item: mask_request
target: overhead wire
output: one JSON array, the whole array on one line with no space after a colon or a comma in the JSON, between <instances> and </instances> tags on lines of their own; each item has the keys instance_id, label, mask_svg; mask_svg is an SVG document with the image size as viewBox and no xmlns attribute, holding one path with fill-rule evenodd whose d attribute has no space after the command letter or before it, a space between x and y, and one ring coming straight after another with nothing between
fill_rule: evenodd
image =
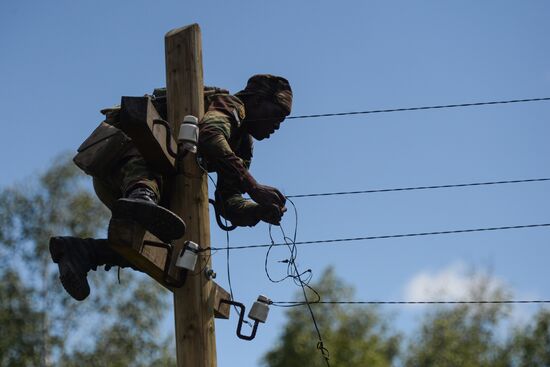
<instances>
[{"instance_id":1,"label":"overhead wire","mask_svg":"<svg viewBox=\"0 0 550 367\"><path fill-rule=\"evenodd\" d=\"M347 305L430 305L439 304L444 305L467 304L550 304L550 300L477 300L455 301L319 301L315 302L310 302L310 304ZM305 306L306 303L294 301L272 301L271 304L277 307L292 307Z\"/></svg>"},{"instance_id":2,"label":"overhead wire","mask_svg":"<svg viewBox=\"0 0 550 367\"><path fill-rule=\"evenodd\" d=\"M410 111L426 110L435 109L457 108L478 106L493 105L508 104L532 102L546 101L550 101L550 97L543 97L539 98L519 99L510 100L488 101L481 102L465 103L441 105L424 106L386 109L379 109L359 111L342 112L318 114L299 115L286 117L286 119L305 119L310 118L331 117L340 116L359 115L383 113L388 113Z\"/></svg>"},{"instance_id":3,"label":"overhead wire","mask_svg":"<svg viewBox=\"0 0 550 367\"><path fill-rule=\"evenodd\" d=\"M376 193L391 192L406 191L423 190L436 189L451 188L468 187L492 185L511 184L526 183L550 181L550 178L534 178L532 179L504 180L500 181L477 182L471 183L447 184L441 185L419 186L395 188L373 189L368 190L346 191L337 192L315 193L302 194L290 195L286 195L287 198L299 198L312 197L331 196L346 195L365 194Z\"/></svg>"},{"instance_id":4,"label":"overhead wire","mask_svg":"<svg viewBox=\"0 0 550 367\"><path fill-rule=\"evenodd\" d=\"M298 245L332 243L344 242L361 241L396 238L412 237L438 235L454 234L505 230L544 227L550 226L550 223L544 223L540 224L533 224L495 227L453 230L439 231L425 232L398 234L383 235L346 238L329 239L305 241L300 241L294 243ZM231 250L236 250L258 248L264 248L281 246L285 246L285 243L275 243L271 244L259 244L236 246L232 246L227 249ZM213 251L222 249L224 248L210 247Z\"/></svg>"}]
</instances>

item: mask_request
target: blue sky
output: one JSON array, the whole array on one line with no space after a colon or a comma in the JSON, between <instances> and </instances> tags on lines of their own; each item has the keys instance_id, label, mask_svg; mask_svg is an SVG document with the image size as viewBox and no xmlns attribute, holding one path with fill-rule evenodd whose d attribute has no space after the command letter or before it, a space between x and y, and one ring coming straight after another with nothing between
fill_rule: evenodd
<instances>
[{"instance_id":1,"label":"blue sky","mask_svg":"<svg viewBox=\"0 0 550 367\"><path fill-rule=\"evenodd\" d=\"M274 1L164 1L160 2L130 1L23 1L0 3L0 102L3 132L0 136L1 187L26 180L47 167L60 151L73 151L100 121L99 109L119 102L120 95L141 95L164 83L164 34L171 29L196 22L202 27L205 83L239 91L251 75L265 72L285 76L294 88L294 115L359 110L550 96L549 3L545 1L467 1L453 2L431 1ZM544 177L548 177L550 102L470 108L286 121L272 139L256 144L252 172L260 182L278 187L288 195L305 193ZM300 247L299 266L312 269L317 276L328 266L356 288L358 300L403 299L414 296L427 297L429 292L413 291L448 280L448 297L464 295L462 288L468 285L467 268L489 270L496 281L509 287L518 298L550 299L548 229L537 229L401 239ZM341 197L296 199L300 217L298 240L306 240L549 222L549 183L375 194ZM217 322L218 366L236 365L255 366L259 357L275 342L284 322L284 311L275 308L251 345L234 338L235 320ZM263 272L264 249L232 252L232 279L237 298L249 305L260 292L276 300L290 300L297 289L291 283L270 285ZM268 243L267 225L231 232L231 244ZM396 312L396 327L409 332L424 308L385 308L389 312ZM224 253L213 256L220 284L226 285ZM225 234L212 225L212 245L225 245ZM293 228L293 218L289 213L283 224L288 232ZM527 307L520 312L531 313L537 308Z\"/></svg>"}]
</instances>

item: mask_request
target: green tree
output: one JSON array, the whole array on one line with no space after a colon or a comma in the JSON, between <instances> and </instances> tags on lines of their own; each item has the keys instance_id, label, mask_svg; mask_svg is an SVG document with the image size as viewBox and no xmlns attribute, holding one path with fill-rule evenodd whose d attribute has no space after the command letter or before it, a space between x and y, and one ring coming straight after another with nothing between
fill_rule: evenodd
<instances>
[{"instance_id":1,"label":"green tree","mask_svg":"<svg viewBox=\"0 0 550 367\"><path fill-rule=\"evenodd\" d=\"M398 356L400 341L400 336L390 330L389 326L385 319L375 307L352 307L333 304L312 305L324 342L324 346L330 351L330 366L338 367L391 366ZM287 321L278 344L264 356L262 364L269 367L318 367L325 366L325 362L316 348L317 336L309 313L306 307L294 307L287 312ZM311 286L319 292L323 301L336 301L352 298L354 291L335 276L333 269L328 268L317 283ZM309 292L310 299L316 298Z\"/></svg>"},{"instance_id":2,"label":"green tree","mask_svg":"<svg viewBox=\"0 0 550 367\"><path fill-rule=\"evenodd\" d=\"M42 315L34 310L32 306L28 291L21 281L17 273L12 271L4 271L2 274L2 280L0 283L0 322L2 333L0 340L0 366L22 365L24 366L39 365L40 345L40 322Z\"/></svg>"},{"instance_id":3,"label":"green tree","mask_svg":"<svg viewBox=\"0 0 550 367\"><path fill-rule=\"evenodd\" d=\"M497 335L498 329L506 319L509 314L510 308L501 304L467 304L454 307L439 307L432 311L427 313L418 330L411 339L404 357L405 365L410 367L423 366L497 367L510 365L508 352L504 340ZM476 277L477 283L470 291L472 299L485 299L498 300L507 298L505 290L498 288L492 290L487 276Z\"/></svg>"},{"instance_id":4,"label":"green tree","mask_svg":"<svg viewBox=\"0 0 550 367\"><path fill-rule=\"evenodd\" d=\"M514 365L520 367L541 367L550 366L550 310L543 310L538 312L533 319L534 322L530 323L524 327L517 330L510 344L510 348Z\"/></svg>"},{"instance_id":5,"label":"green tree","mask_svg":"<svg viewBox=\"0 0 550 367\"><path fill-rule=\"evenodd\" d=\"M48 248L49 237L56 235L69 235L81 237L104 237L109 212L90 191L89 180L63 155L45 173L25 184L6 188L0 191L0 318L3 327L8 324L10 332L0 332L0 361L2 366L46 366L59 365L144 366L159 358L166 349L166 339L159 334L158 322L166 310L168 293L145 275L127 270L123 272L120 286L116 281L116 271L105 273L99 269L89 275L92 291L91 296L83 302L76 302L66 294L58 279L57 265L51 261ZM96 362L82 363L83 359Z\"/></svg>"}]
</instances>

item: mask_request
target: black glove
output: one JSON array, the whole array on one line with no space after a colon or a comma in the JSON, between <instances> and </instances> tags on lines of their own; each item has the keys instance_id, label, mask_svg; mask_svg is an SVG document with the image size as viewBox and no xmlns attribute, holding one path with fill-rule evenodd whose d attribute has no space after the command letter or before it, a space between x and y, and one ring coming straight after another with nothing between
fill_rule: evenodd
<instances>
[{"instance_id":1,"label":"black glove","mask_svg":"<svg viewBox=\"0 0 550 367\"><path fill-rule=\"evenodd\" d=\"M257 203L264 206L275 205L280 209L284 208L286 201L285 197L278 189L266 185L256 184L248 190L248 193L252 199Z\"/></svg>"},{"instance_id":2,"label":"black glove","mask_svg":"<svg viewBox=\"0 0 550 367\"><path fill-rule=\"evenodd\" d=\"M285 206L281 208L276 205L273 204L269 205L258 205L256 209L257 213L257 217L261 220L267 223L275 225L279 225L283 215L287 210Z\"/></svg>"}]
</instances>

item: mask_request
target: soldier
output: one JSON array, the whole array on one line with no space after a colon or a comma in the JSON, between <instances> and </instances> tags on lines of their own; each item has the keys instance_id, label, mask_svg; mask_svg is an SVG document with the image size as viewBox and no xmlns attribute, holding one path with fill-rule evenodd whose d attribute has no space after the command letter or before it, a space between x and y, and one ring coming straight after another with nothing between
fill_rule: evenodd
<instances>
[{"instance_id":1,"label":"soldier","mask_svg":"<svg viewBox=\"0 0 550 367\"><path fill-rule=\"evenodd\" d=\"M278 225L285 211L285 196L275 188L257 183L249 171L252 155L253 139L260 140L267 139L291 112L292 92L288 81L281 77L263 74L251 77L243 90L232 96L227 90L216 88L205 88L205 114L199 124L199 152L208 170L217 172L216 207L220 214L238 226L254 226L260 221ZM93 177L94 188L99 198L112 212L113 217L133 220L165 242L180 238L185 233L185 222L163 206L162 196L164 177L148 165L130 139L117 128L119 108L101 110L106 116L105 121L79 149L75 162ZM86 276L88 272L102 265L108 270L114 266L135 268L111 248L105 239L83 239L72 237L51 237L49 246L52 259L58 264L61 283L69 294L77 300L83 300L91 293ZM165 89L155 90L157 111L166 119ZM248 193L252 200L243 199L242 193Z\"/></svg>"}]
</instances>

